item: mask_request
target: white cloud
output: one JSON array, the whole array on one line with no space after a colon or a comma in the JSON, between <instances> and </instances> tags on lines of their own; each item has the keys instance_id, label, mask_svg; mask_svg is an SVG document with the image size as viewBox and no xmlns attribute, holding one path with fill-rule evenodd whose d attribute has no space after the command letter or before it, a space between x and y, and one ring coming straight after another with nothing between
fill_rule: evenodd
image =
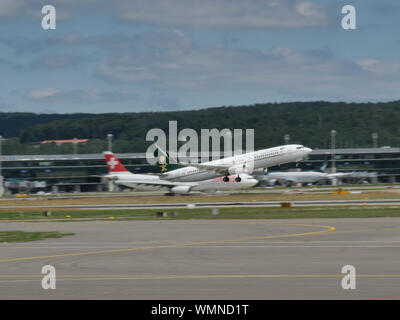
<instances>
[{"instance_id":1,"label":"white cloud","mask_svg":"<svg viewBox=\"0 0 400 320\"><path fill-rule=\"evenodd\" d=\"M97 66L97 76L108 81L142 85L157 90L192 92L217 92L242 90L247 93L253 91L264 91L267 100L271 97L290 97L295 100L302 99L324 99L361 101L383 99L396 99L398 95L398 84L400 80L400 63L368 59L360 61L352 61L336 57L324 51L299 51L283 46L265 50L248 50L236 48L225 48L217 46L199 46L192 43L184 33L171 32L176 38L173 42L181 45L170 46L160 46L155 50L136 50L134 46L129 49L110 50L110 55ZM145 41L135 41L138 46L151 45ZM149 36L145 39L153 39Z\"/></svg>"},{"instance_id":2,"label":"white cloud","mask_svg":"<svg viewBox=\"0 0 400 320\"><path fill-rule=\"evenodd\" d=\"M129 21L150 22L157 25L161 25L185 27L222 28L284 28L318 26L324 26L329 24L333 21L325 6L317 2L294 0L255 0L251 1L233 0L206 0L198 1L176 0L154 0L150 3L145 0L133 0L135 1L122 2L118 11L119 16L123 19Z\"/></svg>"},{"instance_id":3,"label":"white cloud","mask_svg":"<svg viewBox=\"0 0 400 320\"><path fill-rule=\"evenodd\" d=\"M35 19L41 19L43 16L41 12L42 7L48 3L44 2L41 0L0 0L0 17L7 19L23 19L27 17ZM57 11L57 19L62 20L70 19L73 14L79 10L76 9L77 5L74 1L70 0L66 3L65 0L56 0L51 2L52 5L56 6L56 10L60 8L66 9ZM90 3L90 0L83 0L86 2Z\"/></svg>"},{"instance_id":4,"label":"white cloud","mask_svg":"<svg viewBox=\"0 0 400 320\"><path fill-rule=\"evenodd\" d=\"M16 15L25 5L25 3L20 1L12 0L0 0L0 17L4 17L2 18L12 15Z\"/></svg>"},{"instance_id":5,"label":"white cloud","mask_svg":"<svg viewBox=\"0 0 400 320\"><path fill-rule=\"evenodd\" d=\"M43 88L39 89L34 89L28 92L26 96L29 100L32 100L46 102L72 102L76 103L95 102L101 103L106 102L128 101L137 99L137 95L133 92L125 91L120 90L115 92L111 91L106 91L95 89L86 89L64 90L64 91L52 88Z\"/></svg>"},{"instance_id":6,"label":"white cloud","mask_svg":"<svg viewBox=\"0 0 400 320\"><path fill-rule=\"evenodd\" d=\"M111 3L107 0L55 0L51 2L57 10L57 19L69 19L80 14L86 14L93 11L105 13L127 21L148 23L166 26L213 28L284 28L318 26L324 26L332 23L332 16L324 5L317 1L291 0L254 0L250 1L236 0L199 0L195 1L181 0L116 0ZM37 18L41 16L41 8L44 2L40 0L0 0L0 15L9 18L21 18L27 16Z\"/></svg>"},{"instance_id":7,"label":"white cloud","mask_svg":"<svg viewBox=\"0 0 400 320\"><path fill-rule=\"evenodd\" d=\"M39 100L48 99L57 95L61 92L60 91L56 89L52 88L42 88L40 89L32 89L32 90L28 92L27 97L32 100Z\"/></svg>"},{"instance_id":8,"label":"white cloud","mask_svg":"<svg viewBox=\"0 0 400 320\"><path fill-rule=\"evenodd\" d=\"M185 46L169 48L168 47L154 51L146 52L124 50L118 53L114 52L108 59L99 64L97 71L98 76L110 81L145 84L158 89L184 89L199 90L221 88L241 88L246 89L253 88L260 89L266 86L275 88L280 87L285 88L288 83L299 82L297 86L306 83L313 84L313 82L319 83L327 78L354 75L363 71L359 66L347 61L341 61L327 54L319 52L296 52L287 47L279 47L268 50L260 50L228 49L215 46L211 47L198 47L186 42Z\"/></svg>"},{"instance_id":9,"label":"white cloud","mask_svg":"<svg viewBox=\"0 0 400 320\"><path fill-rule=\"evenodd\" d=\"M68 55L64 54L66 55L52 55L46 56L32 60L31 67L36 68L42 68L40 69L46 68L50 69L61 68L69 67L78 65L82 62L83 58L75 55Z\"/></svg>"},{"instance_id":10,"label":"white cloud","mask_svg":"<svg viewBox=\"0 0 400 320\"><path fill-rule=\"evenodd\" d=\"M357 63L364 69L374 74L381 76L392 76L399 77L400 75L400 62L391 61L387 61L376 59L362 59L364 60L359 60Z\"/></svg>"}]
</instances>

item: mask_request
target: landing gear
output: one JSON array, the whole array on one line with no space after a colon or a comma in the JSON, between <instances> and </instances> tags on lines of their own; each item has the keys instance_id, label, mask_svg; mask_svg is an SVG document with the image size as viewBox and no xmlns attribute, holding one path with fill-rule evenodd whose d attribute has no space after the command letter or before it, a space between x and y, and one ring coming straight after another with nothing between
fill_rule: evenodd
<instances>
[{"instance_id":1,"label":"landing gear","mask_svg":"<svg viewBox=\"0 0 400 320\"><path fill-rule=\"evenodd\" d=\"M235 182L241 182L242 179L238 176L234 178ZM229 182L229 178L228 176L224 176L223 179L224 182Z\"/></svg>"}]
</instances>

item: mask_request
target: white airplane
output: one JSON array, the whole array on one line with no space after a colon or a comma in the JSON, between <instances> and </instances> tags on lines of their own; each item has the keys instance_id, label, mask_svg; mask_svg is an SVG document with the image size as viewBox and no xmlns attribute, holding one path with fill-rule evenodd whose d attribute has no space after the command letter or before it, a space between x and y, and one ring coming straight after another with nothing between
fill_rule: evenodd
<instances>
[{"instance_id":1,"label":"white airplane","mask_svg":"<svg viewBox=\"0 0 400 320\"><path fill-rule=\"evenodd\" d=\"M175 160L176 164L170 164L169 155L159 147L154 154L158 160L159 167L161 168L160 179L171 181L199 181L214 178L219 176L223 176L223 181L230 182L228 175L237 175L235 181L240 183L242 174L253 174L267 172L267 168L269 167L292 162L298 162L309 155L313 151L303 145L287 145L270 148L235 156L225 158L208 162L200 163L182 163ZM158 157L158 150L163 154ZM174 170L169 171L168 165ZM174 168L178 165L179 169Z\"/></svg>"},{"instance_id":2,"label":"white airplane","mask_svg":"<svg viewBox=\"0 0 400 320\"><path fill-rule=\"evenodd\" d=\"M288 182L288 184L309 183L314 183L320 181L324 179L333 179L348 176L352 173L329 173L325 172L328 162L327 158L323 163L319 171L311 171L277 172L270 172L266 175L259 177L259 180L266 180L270 184L274 184L278 181Z\"/></svg>"},{"instance_id":3,"label":"white airplane","mask_svg":"<svg viewBox=\"0 0 400 320\"><path fill-rule=\"evenodd\" d=\"M109 173L103 177L114 182L114 183L140 191L166 191L172 194L187 194L192 191L213 192L219 190L227 190L249 188L258 184L258 180L246 174L242 175L240 183L235 181L236 176L229 176L229 182L224 182L222 177L194 182L174 182L160 179L159 175L143 174L134 174L127 170L124 166L112 152L103 152L106 160Z\"/></svg>"},{"instance_id":4,"label":"white airplane","mask_svg":"<svg viewBox=\"0 0 400 320\"><path fill-rule=\"evenodd\" d=\"M312 171L310 172L272 172L267 174L269 175L259 179L263 180L267 180L269 184L273 185L278 181L285 182L289 185L301 183L314 183L327 178L328 174L323 172Z\"/></svg>"}]
</instances>

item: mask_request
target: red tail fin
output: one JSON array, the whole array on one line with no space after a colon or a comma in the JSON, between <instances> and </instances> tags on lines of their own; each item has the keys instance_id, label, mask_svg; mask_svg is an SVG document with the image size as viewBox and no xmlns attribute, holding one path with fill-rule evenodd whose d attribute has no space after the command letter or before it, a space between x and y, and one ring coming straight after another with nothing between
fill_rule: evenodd
<instances>
[{"instance_id":1,"label":"red tail fin","mask_svg":"<svg viewBox=\"0 0 400 320\"><path fill-rule=\"evenodd\" d=\"M106 151L108 152L103 152L104 156L106 160L107 166L110 173L123 172L129 172L118 159L112 152Z\"/></svg>"}]
</instances>

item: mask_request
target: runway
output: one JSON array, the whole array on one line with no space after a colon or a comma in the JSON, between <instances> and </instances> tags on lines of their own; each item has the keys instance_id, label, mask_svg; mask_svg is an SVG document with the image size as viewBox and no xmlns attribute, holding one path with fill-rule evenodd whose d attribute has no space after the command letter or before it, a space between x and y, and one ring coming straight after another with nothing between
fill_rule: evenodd
<instances>
[{"instance_id":1,"label":"runway","mask_svg":"<svg viewBox=\"0 0 400 320\"><path fill-rule=\"evenodd\" d=\"M316 200L294 201L287 200L283 201L268 201L246 202L209 202L187 203L183 202L177 203L170 203L166 202L162 203L147 203L125 204L112 203L106 204L79 204L75 205L71 204L63 205L22 205L0 206L0 209L100 209L106 210L117 209L149 209L184 208L191 204L197 207L208 208L213 208L217 207L221 208L226 207L279 207L282 202L290 202L292 206L337 206L360 205L400 205L400 198L395 199L369 199L347 200Z\"/></svg>"},{"instance_id":2,"label":"runway","mask_svg":"<svg viewBox=\"0 0 400 320\"><path fill-rule=\"evenodd\" d=\"M14 222L0 224L0 231L11 230L75 232L75 236L24 243L0 243L0 299L363 299L400 298L400 218L378 218L350 219L240 220L125 221L51 222L40 223ZM344 290L341 285L342 277L341 270L344 265L353 265L357 272L357 290ZM56 290L43 290L41 286L41 270L44 265L53 265L56 269Z\"/></svg>"}]
</instances>

